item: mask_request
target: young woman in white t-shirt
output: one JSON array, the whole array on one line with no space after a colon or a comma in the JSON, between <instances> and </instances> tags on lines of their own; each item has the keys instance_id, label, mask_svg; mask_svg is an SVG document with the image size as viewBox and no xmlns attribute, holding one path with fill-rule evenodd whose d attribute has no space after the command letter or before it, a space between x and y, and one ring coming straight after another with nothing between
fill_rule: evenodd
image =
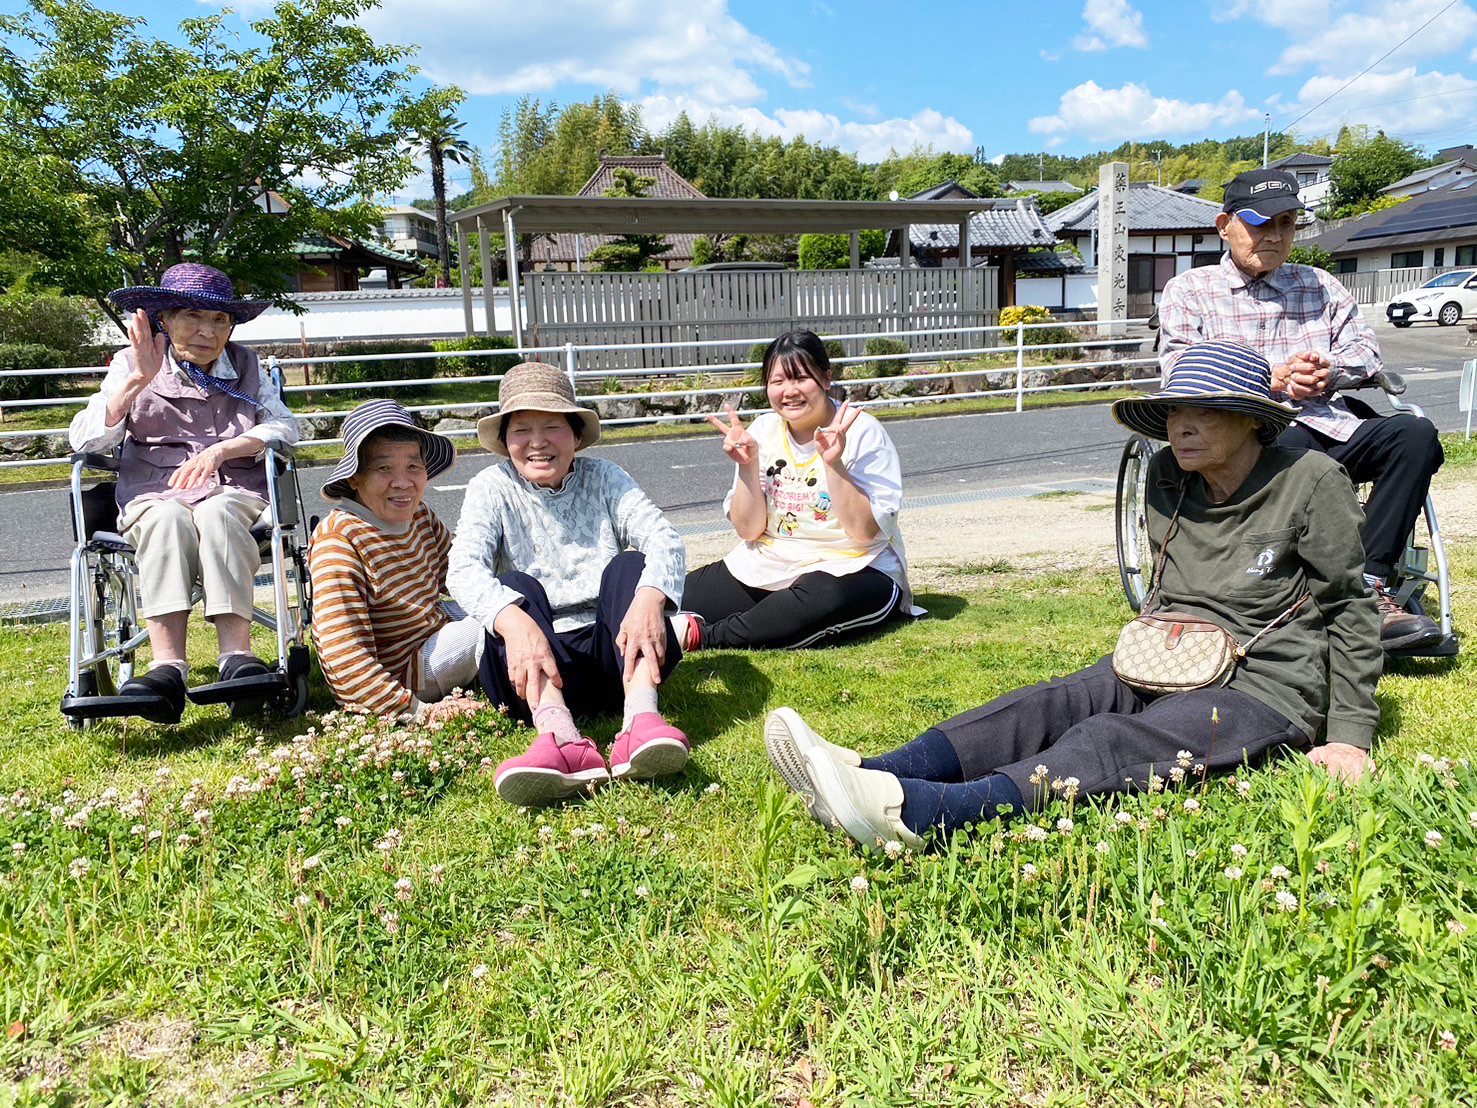
<instances>
[{"instance_id":1,"label":"young woman in white t-shirt","mask_svg":"<svg viewBox=\"0 0 1477 1108\"><path fill-rule=\"evenodd\" d=\"M683 610L691 614L683 630L684 648L779 648L811 646L876 626L899 610L911 611L902 545L896 521L901 504L900 463L891 439L874 416L831 399L832 371L823 343L812 331L798 330L781 335L766 349L762 366L771 413L760 415L747 429L730 406L727 420L711 414L708 421L723 433L723 450L737 465L733 486L725 501L725 512L742 541L722 560L687 574Z\"/></svg>"}]
</instances>

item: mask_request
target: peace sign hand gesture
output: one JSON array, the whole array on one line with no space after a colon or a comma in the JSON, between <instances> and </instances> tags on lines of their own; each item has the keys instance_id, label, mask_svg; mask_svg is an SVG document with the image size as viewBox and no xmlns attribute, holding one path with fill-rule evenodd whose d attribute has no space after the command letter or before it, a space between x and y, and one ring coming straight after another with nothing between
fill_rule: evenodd
<instances>
[{"instance_id":1,"label":"peace sign hand gesture","mask_svg":"<svg viewBox=\"0 0 1477 1108\"><path fill-rule=\"evenodd\" d=\"M845 447L846 433L852 426L862 412L862 408L851 408L848 400L844 401L837 410L834 420L828 426L815 430L815 443L819 457L826 466L834 468L839 465Z\"/></svg>"},{"instance_id":2,"label":"peace sign hand gesture","mask_svg":"<svg viewBox=\"0 0 1477 1108\"><path fill-rule=\"evenodd\" d=\"M709 414L705 417L709 423L724 434L722 450L739 465L747 467L758 462L758 444L742 423L732 404L725 406L730 423L725 424L721 416Z\"/></svg>"}]
</instances>

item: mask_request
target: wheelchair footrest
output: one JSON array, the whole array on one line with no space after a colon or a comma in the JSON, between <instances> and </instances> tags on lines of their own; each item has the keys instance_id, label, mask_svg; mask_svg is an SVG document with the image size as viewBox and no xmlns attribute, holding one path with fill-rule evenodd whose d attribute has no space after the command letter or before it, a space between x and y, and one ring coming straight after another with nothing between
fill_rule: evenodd
<instances>
[{"instance_id":1,"label":"wheelchair footrest","mask_svg":"<svg viewBox=\"0 0 1477 1108\"><path fill-rule=\"evenodd\" d=\"M1385 650L1386 657L1392 659L1441 658L1458 656L1459 652L1459 642L1454 634L1445 636L1433 643L1401 649Z\"/></svg>"},{"instance_id":2,"label":"wheelchair footrest","mask_svg":"<svg viewBox=\"0 0 1477 1108\"><path fill-rule=\"evenodd\" d=\"M264 700L282 694L288 688L288 678L280 671L229 681L220 681L187 689L188 700L198 705L209 705L240 701Z\"/></svg>"},{"instance_id":3,"label":"wheelchair footrest","mask_svg":"<svg viewBox=\"0 0 1477 1108\"><path fill-rule=\"evenodd\" d=\"M69 718L83 720L137 716L147 718L151 715L168 709L168 703L162 696L78 696L64 695L61 704L61 713Z\"/></svg>"}]
</instances>

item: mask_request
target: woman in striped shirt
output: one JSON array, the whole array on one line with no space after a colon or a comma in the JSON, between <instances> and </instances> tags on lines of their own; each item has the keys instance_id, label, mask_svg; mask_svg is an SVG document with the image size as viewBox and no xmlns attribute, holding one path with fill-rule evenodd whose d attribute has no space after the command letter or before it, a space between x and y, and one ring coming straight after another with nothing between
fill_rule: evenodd
<instances>
[{"instance_id":1,"label":"woman in striped shirt","mask_svg":"<svg viewBox=\"0 0 1477 1108\"><path fill-rule=\"evenodd\" d=\"M447 470L455 461L455 447L448 438L420 429L400 405L384 399L365 401L344 422L345 455L322 490L324 497L340 502L313 532L309 554L313 594L313 637L323 672L338 702L348 710L423 721L474 711L478 704L458 692L475 682L483 641L481 627L444 600L451 533L422 500L429 479Z\"/></svg>"}]
</instances>

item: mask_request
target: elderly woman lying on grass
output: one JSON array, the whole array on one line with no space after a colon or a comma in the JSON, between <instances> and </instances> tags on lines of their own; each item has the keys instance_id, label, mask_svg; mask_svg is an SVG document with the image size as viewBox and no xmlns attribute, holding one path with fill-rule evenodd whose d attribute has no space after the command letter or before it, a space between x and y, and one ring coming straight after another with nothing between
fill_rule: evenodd
<instances>
[{"instance_id":1,"label":"elderly woman lying on grass","mask_svg":"<svg viewBox=\"0 0 1477 1108\"><path fill-rule=\"evenodd\" d=\"M900 748L873 758L825 741L787 707L770 714L764 733L771 762L790 786L803 794L816 820L867 845L894 840L918 848L930 827L949 832L994 816L1045 806L1054 786L1086 797L1148 786L1198 766L1210 772L1253 762L1284 746L1303 752L1337 776L1355 781L1372 766L1368 752L1380 715L1373 695L1381 669L1377 606L1362 578L1361 513L1348 477L1322 454L1293 452L1271 445L1296 413L1269 397L1270 366L1259 354L1233 343L1211 342L1190 347L1178 360L1160 394L1117 401L1112 412L1120 424L1170 444L1153 458L1148 476L1147 512L1157 576L1144 610L1173 611L1220 626L1244 645L1263 632L1223 685L1155 696L1120 679L1110 657L1074 674L1015 691L937 725Z\"/></svg>"},{"instance_id":2,"label":"elderly woman lying on grass","mask_svg":"<svg viewBox=\"0 0 1477 1108\"><path fill-rule=\"evenodd\" d=\"M338 504L313 532L309 553L314 613L312 632L322 670L339 704L357 712L427 721L475 710L476 702L453 693L474 683L483 640L480 625L444 603L451 534L422 498L429 480L454 465L456 448L449 438L420 429L405 409L389 399L361 403L344 421L345 454L322 488L323 497Z\"/></svg>"}]
</instances>

